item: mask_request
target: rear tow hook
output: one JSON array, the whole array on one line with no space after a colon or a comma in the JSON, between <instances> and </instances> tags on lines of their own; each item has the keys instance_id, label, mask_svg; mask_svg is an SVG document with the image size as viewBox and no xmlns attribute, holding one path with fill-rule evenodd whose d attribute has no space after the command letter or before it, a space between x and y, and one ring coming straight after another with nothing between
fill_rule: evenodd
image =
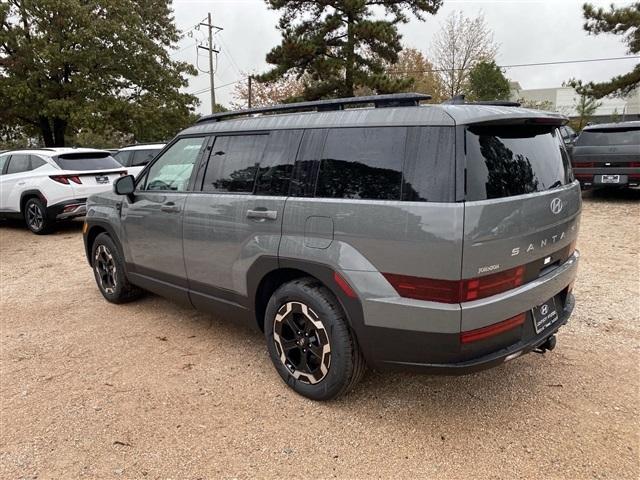
<instances>
[{"instance_id":1,"label":"rear tow hook","mask_svg":"<svg viewBox=\"0 0 640 480\"><path fill-rule=\"evenodd\" d=\"M550 351L554 349L556 345L556 338L555 334L547 338L546 341L534 349L533 351L537 353L543 354L547 351Z\"/></svg>"}]
</instances>

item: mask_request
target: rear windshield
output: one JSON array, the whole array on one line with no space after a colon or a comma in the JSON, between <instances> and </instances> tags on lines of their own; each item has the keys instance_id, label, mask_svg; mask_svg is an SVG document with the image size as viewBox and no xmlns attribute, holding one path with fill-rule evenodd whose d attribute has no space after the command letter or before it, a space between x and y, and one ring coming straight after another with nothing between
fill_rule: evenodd
<instances>
[{"instance_id":1,"label":"rear windshield","mask_svg":"<svg viewBox=\"0 0 640 480\"><path fill-rule=\"evenodd\" d=\"M543 191L562 186L572 182L572 174L569 159L556 127L542 126L504 125L506 126L475 126L467 128L466 141L467 173L467 200L481 200L507 197Z\"/></svg>"},{"instance_id":2,"label":"rear windshield","mask_svg":"<svg viewBox=\"0 0 640 480\"><path fill-rule=\"evenodd\" d=\"M122 168L122 165L107 152L80 152L76 153L72 153L62 154L54 158L57 165L64 170L76 170L80 171L93 170L107 170L111 169Z\"/></svg>"},{"instance_id":3,"label":"rear windshield","mask_svg":"<svg viewBox=\"0 0 640 480\"><path fill-rule=\"evenodd\" d=\"M604 129L600 130L594 129L585 130L581 133L576 142L576 145L581 146L603 146L626 145L640 145L640 128L625 128L623 129Z\"/></svg>"}]
</instances>

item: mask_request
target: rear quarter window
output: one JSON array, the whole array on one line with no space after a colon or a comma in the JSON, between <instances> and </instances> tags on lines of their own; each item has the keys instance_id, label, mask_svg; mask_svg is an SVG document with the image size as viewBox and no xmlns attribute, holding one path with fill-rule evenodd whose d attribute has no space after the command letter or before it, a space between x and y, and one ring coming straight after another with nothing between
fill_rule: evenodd
<instances>
[{"instance_id":1,"label":"rear quarter window","mask_svg":"<svg viewBox=\"0 0 640 480\"><path fill-rule=\"evenodd\" d=\"M466 168L467 200L480 200L501 198L543 191L562 186L572 181L571 166L558 130L547 126L502 125L504 126L472 126L466 130Z\"/></svg>"},{"instance_id":2,"label":"rear quarter window","mask_svg":"<svg viewBox=\"0 0 640 480\"><path fill-rule=\"evenodd\" d=\"M121 168L123 166L107 152L79 152L75 153L62 154L54 158L54 160L61 169L66 170L86 171L91 170L105 170Z\"/></svg>"}]
</instances>

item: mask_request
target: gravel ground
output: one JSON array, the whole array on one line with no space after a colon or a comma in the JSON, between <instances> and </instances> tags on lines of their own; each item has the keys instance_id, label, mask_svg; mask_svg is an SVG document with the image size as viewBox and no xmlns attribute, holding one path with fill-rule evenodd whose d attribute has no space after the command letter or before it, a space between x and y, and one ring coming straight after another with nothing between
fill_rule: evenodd
<instances>
[{"instance_id":1,"label":"gravel ground","mask_svg":"<svg viewBox=\"0 0 640 480\"><path fill-rule=\"evenodd\" d=\"M106 303L99 293L84 258L79 223L66 226L53 235L38 237L14 223L0 225L0 478L203 478L234 477L539 478L589 478L636 479L640 477L639 444L639 309L640 191L625 193L586 194L579 245L583 257L576 286L577 306L571 322L561 330L556 350L543 356L531 354L494 369L465 377L451 377L369 372L356 390L337 401L322 404L306 400L286 388L271 365L260 334L152 296L122 307Z\"/></svg>"}]
</instances>

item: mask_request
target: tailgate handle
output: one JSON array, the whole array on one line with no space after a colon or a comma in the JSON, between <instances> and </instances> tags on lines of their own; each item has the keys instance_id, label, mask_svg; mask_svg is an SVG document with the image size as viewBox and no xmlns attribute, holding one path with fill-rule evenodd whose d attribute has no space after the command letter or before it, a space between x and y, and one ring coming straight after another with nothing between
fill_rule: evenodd
<instances>
[{"instance_id":1,"label":"tailgate handle","mask_svg":"<svg viewBox=\"0 0 640 480\"><path fill-rule=\"evenodd\" d=\"M277 211L274 210L258 209L255 210L249 209L246 214L247 218L255 219L268 220L277 220Z\"/></svg>"},{"instance_id":2,"label":"tailgate handle","mask_svg":"<svg viewBox=\"0 0 640 480\"><path fill-rule=\"evenodd\" d=\"M180 207L176 205L172 202L168 202L164 204L160 207L160 211L171 213L175 213L180 211Z\"/></svg>"}]
</instances>

